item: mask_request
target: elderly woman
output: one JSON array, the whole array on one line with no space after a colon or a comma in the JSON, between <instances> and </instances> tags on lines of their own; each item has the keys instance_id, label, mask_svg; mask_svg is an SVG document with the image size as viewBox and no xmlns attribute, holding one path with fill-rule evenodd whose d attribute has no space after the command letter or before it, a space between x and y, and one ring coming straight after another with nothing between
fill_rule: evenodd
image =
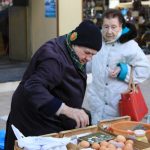
<instances>
[{"instance_id":1,"label":"elderly woman","mask_svg":"<svg viewBox=\"0 0 150 150\"><path fill-rule=\"evenodd\" d=\"M95 124L99 121L103 119L107 119L117 117L119 116L118 107L118 103L121 97L121 93L126 91L128 87L129 77L132 64L133 68L133 77L135 83L140 83L146 80L150 75L150 65L148 60L142 50L134 40L137 35L136 29L133 24L126 23L122 15L119 10L109 9L103 14L102 19L102 33L103 39L101 51L96 54L91 61L87 63L87 72L92 72L93 79L91 84L87 88L85 99L87 102L92 115L92 123Z\"/></svg>"},{"instance_id":2,"label":"elderly woman","mask_svg":"<svg viewBox=\"0 0 150 150\"><path fill-rule=\"evenodd\" d=\"M42 46L39 49L34 55L25 73L21 82L15 92L12 98L11 109L7 122L5 146L5 150L13 150L14 142L16 138L12 130L11 126L12 124L16 127L26 136L35 136L52 133L75 128L84 127L89 125L89 117L87 113L81 108L85 92L86 84L86 80L85 63L91 60L92 56L96 54L100 50L102 41L101 38L101 33L99 29L93 22L89 21L83 21L77 28L67 35L61 36L47 42Z\"/></svg>"}]
</instances>

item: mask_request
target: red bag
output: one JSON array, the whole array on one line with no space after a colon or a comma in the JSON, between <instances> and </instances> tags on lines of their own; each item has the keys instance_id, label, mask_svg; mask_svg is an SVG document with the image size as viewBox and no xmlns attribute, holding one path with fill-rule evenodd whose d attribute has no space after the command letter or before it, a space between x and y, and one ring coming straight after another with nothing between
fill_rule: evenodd
<instances>
[{"instance_id":1,"label":"red bag","mask_svg":"<svg viewBox=\"0 0 150 150\"><path fill-rule=\"evenodd\" d=\"M131 120L135 121L139 121L143 119L144 117L148 112L148 108L146 104L143 96L139 86L134 84L133 81L132 73L133 71L132 66L131 69L130 78L128 90L127 92L121 94L121 99L119 103L119 111L121 116L123 116L127 115L131 117Z\"/></svg>"}]
</instances>

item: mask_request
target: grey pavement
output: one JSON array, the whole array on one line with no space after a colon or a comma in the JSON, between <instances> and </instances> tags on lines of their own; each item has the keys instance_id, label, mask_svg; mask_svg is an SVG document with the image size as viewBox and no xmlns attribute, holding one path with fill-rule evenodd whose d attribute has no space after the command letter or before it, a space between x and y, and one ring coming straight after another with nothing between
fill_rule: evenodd
<instances>
[{"instance_id":1,"label":"grey pavement","mask_svg":"<svg viewBox=\"0 0 150 150\"><path fill-rule=\"evenodd\" d=\"M19 83L19 81L14 81L16 82L12 82L0 83L0 129L5 129L6 121L10 110L11 98L14 91L18 85ZM149 109L149 115L150 113L150 79L148 79L148 80L141 84L140 86L144 96ZM88 84L91 80L91 77L88 77ZM147 56L150 62L150 55L147 55ZM20 71L19 69L18 71Z\"/></svg>"},{"instance_id":2,"label":"grey pavement","mask_svg":"<svg viewBox=\"0 0 150 150\"><path fill-rule=\"evenodd\" d=\"M0 95L0 129L5 129L6 121L8 115L10 110L11 96L12 98L13 91L9 91L7 92L1 92Z\"/></svg>"},{"instance_id":3,"label":"grey pavement","mask_svg":"<svg viewBox=\"0 0 150 150\"><path fill-rule=\"evenodd\" d=\"M0 57L0 83L8 82L17 81L21 80L21 79L26 67L27 67L28 63L26 62L17 61L11 60L6 56L7 57Z\"/></svg>"}]
</instances>

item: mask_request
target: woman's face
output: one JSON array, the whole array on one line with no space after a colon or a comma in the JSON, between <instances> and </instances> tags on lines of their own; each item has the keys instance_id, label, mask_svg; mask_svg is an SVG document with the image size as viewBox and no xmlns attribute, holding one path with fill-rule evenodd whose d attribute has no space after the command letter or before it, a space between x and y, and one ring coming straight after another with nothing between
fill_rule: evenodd
<instances>
[{"instance_id":1,"label":"woman's face","mask_svg":"<svg viewBox=\"0 0 150 150\"><path fill-rule=\"evenodd\" d=\"M91 57L97 53L97 51L96 50L89 48L81 46L74 45L73 48L76 54L79 58L79 60L81 64L85 64L93 58Z\"/></svg>"},{"instance_id":2,"label":"woman's face","mask_svg":"<svg viewBox=\"0 0 150 150\"><path fill-rule=\"evenodd\" d=\"M117 37L119 33L122 29L122 23L120 23L118 17L114 17L116 18L104 18L102 26L102 32L103 38L104 38L106 42L110 42L115 40Z\"/></svg>"}]
</instances>

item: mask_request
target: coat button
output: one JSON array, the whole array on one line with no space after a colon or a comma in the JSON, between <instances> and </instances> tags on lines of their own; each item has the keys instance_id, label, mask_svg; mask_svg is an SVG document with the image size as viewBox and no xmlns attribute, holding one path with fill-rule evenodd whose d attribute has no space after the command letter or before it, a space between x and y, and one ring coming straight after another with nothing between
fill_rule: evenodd
<instances>
[{"instance_id":1,"label":"coat button","mask_svg":"<svg viewBox=\"0 0 150 150\"><path fill-rule=\"evenodd\" d=\"M105 105L108 105L107 101L106 103L105 101Z\"/></svg>"},{"instance_id":2,"label":"coat button","mask_svg":"<svg viewBox=\"0 0 150 150\"><path fill-rule=\"evenodd\" d=\"M104 84L107 86L108 84L109 83Z\"/></svg>"},{"instance_id":3,"label":"coat button","mask_svg":"<svg viewBox=\"0 0 150 150\"><path fill-rule=\"evenodd\" d=\"M108 67L109 67L108 63L107 66Z\"/></svg>"}]
</instances>

